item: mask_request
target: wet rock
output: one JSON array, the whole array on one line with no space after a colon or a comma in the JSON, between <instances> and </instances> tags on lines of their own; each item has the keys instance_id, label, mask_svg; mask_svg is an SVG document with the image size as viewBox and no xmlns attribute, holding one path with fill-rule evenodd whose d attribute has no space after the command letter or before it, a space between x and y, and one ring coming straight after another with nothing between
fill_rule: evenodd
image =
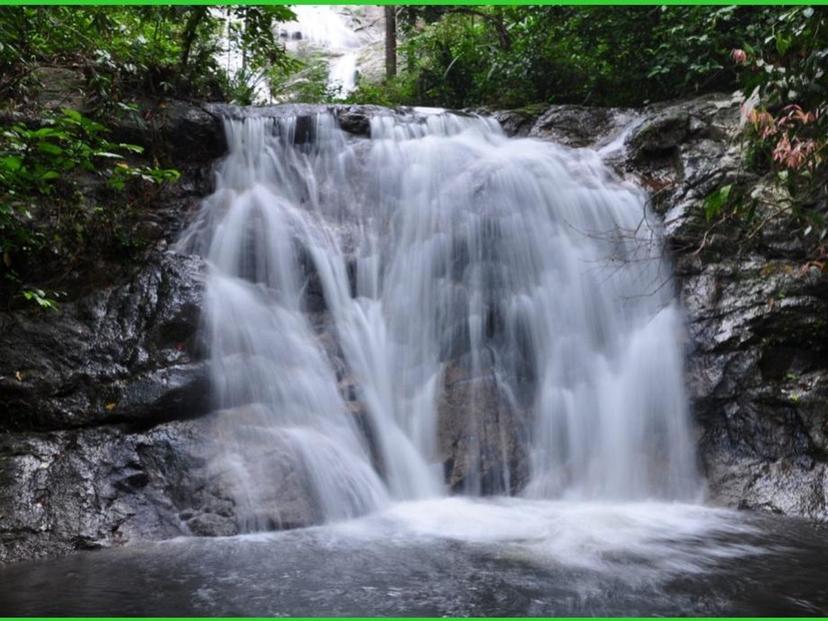
<instances>
[{"instance_id":1,"label":"wet rock","mask_svg":"<svg viewBox=\"0 0 828 621\"><path fill-rule=\"evenodd\" d=\"M512 137L524 137L529 135L538 118L546 110L546 106L528 106L523 108L510 110L491 112L485 109L476 110L479 114L489 114L497 120L506 135Z\"/></svg>"},{"instance_id":2,"label":"wet rock","mask_svg":"<svg viewBox=\"0 0 828 621\"><path fill-rule=\"evenodd\" d=\"M741 469L742 484L761 480L761 503L756 486L744 487L746 493L735 505L779 507L785 512L828 520L828 510L813 484L814 471L824 469L828 450L825 433L828 417L824 386L828 371L828 334L824 318L828 316L828 297L823 287L816 287L786 261L706 265L700 274L683 279L683 292L691 319L690 330L694 342L689 365L689 385L694 401L696 416L704 431L701 449L713 498L731 503L737 487L732 480Z\"/></svg>"},{"instance_id":3,"label":"wet rock","mask_svg":"<svg viewBox=\"0 0 828 621\"><path fill-rule=\"evenodd\" d=\"M238 534L238 527L233 519L213 513L201 513L188 519L186 523L187 527L192 534L196 536L230 536Z\"/></svg>"},{"instance_id":4,"label":"wet rock","mask_svg":"<svg viewBox=\"0 0 828 621\"><path fill-rule=\"evenodd\" d=\"M679 108L667 111L644 123L631 137L629 143L632 150L633 157L639 158L675 149L688 135L690 128L690 118L687 111Z\"/></svg>"},{"instance_id":5,"label":"wet rock","mask_svg":"<svg viewBox=\"0 0 828 621\"><path fill-rule=\"evenodd\" d=\"M491 373L472 376L460 367L451 365L445 372L443 388L438 405L438 442L447 484L453 491L486 494L518 493L528 481L528 458L525 426L527 421L525 415L511 397L509 389Z\"/></svg>"},{"instance_id":6,"label":"wet rock","mask_svg":"<svg viewBox=\"0 0 828 621\"><path fill-rule=\"evenodd\" d=\"M207 524L213 524L213 534L234 534L238 532L233 516L233 504L213 480L206 476L205 462L198 449L205 440L210 428L204 420L162 424L145 433L125 433L123 428L115 426L44 433L8 433L0 435L0 562L56 555L73 550L106 547L143 539L158 539L197 533L207 534ZM197 515L198 519L185 522L180 515Z\"/></svg>"},{"instance_id":7,"label":"wet rock","mask_svg":"<svg viewBox=\"0 0 828 621\"><path fill-rule=\"evenodd\" d=\"M161 253L154 256L128 282L96 291L75 301L62 304L57 312L30 311L0 314L0 399L5 406L0 414L0 430L54 430L119 421L129 421L147 424L184 415L195 416L206 412L208 388L206 368L201 360L204 350L197 335L203 292L203 262L195 257Z\"/></svg>"},{"instance_id":8,"label":"wet rock","mask_svg":"<svg viewBox=\"0 0 828 621\"><path fill-rule=\"evenodd\" d=\"M549 108L535 121L528 133L529 137L536 137L554 141L572 147L584 147L594 145L604 138L618 131L626 118L622 110L607 108L601 108L567 105L556 105Z\"/></svg>"},{"instance_id":9,"label":"wet rock","mask_svg":"<svg viewBox=\"0 0 828 621\"><path fill-rule=\"evenodd\" d=\"M377 112L370 107L362 106L350 106L338 110L337 117L341 128L345 131L355 135L370 136L370 121L372 114Z\"/></svg>"},{"instance_id":10,"label":"wet rock","mask_svg":"<svg viewBox=\"0 0 828 621\"><path fill-rule=\"evenodd\" d=\"M737 135L739 113L737 98L713 95L652 109L656 116L630 138L626 169L642 179L663 179L653 196L665 218L668 244L675 254L680 293L687 312L689 333L688 386L700 435L699 451L706 475L710 500L730 506L766 510L827 520L825 476L828 453L825 430L828 420L824 389L828 369L828 276L803 269L805 250L791 231L791 221L778 213L786 198L771 180L751 177L742 171ZM737 224L720 227L713 231L704 217L703 201L713 190L738 180L747 186L765 226L747 243Z\"/></svg>"},{"instance_id":11,"label":"wet rock","mask_svg":"<svg viewBox=\"0 0 828 621\"><path fill-rule=\"evenodd\" d=\"M284 429L273 427L271 420L273 413L261 406L246 405L218 412L204 420L209 431L199 444L199 454L204 457L209 479L222 489L233 502L232 512L224 512L225 517L232 517L241 532L251 532L302 527L320 523L321 513L310 480L294 441ZM198 527L205 529L207 523L201 520ZM218 521L211 518L210 525Z\"/></svg>"},{"instance_id":12,"label":"wet rock","mask_svg":"<svg viewBox=\"0 0 828 621\"><path fill-rule=\"evenodd\" d=\"M143 115L128 115L121 118L111 120L112 134L117 141L138 144L153 152L163 152L174 161L204 166L226 153L227 146L221 116L208 105L199 105L179 100L164 100L159 102L145 102Z\"/></svg>"},{"instance_id":13,"label":"wet rock","mask_svg":"<svg viewBox=\"0 0 828 621\"><path fill-rule=\"evenodd\" d=\"M391 109L374 105L353 105L299 104L285 104L258 106L240 106L225 104L209 104L205 106L205 110L214 116L241 119L255 117L266 117L273 118L296 117L309 120L318 114L331 113L335 116L341 128L345 131L356 136L370 136L370 119L377 116L387 116L394 113ZM300 143L308 140L300 138Z\"/></svg>"},{"instance_id":14,"label":"wet rock","mask_svg":"<svg viewBox=\"0 0 828 621\"><path fill-rule=\"evenodd\" d=\"M253 427L241 455L219 440L231 424L235 432L245 428L244 412L228 411L193 420L161 423L146 431L132 431L124 425L109 425L65 431L4 433L0 438L0 563L62 554L77 549L91 549L184 535L227 536L253 530L298 527L318 523L318 514L304 476L289 447L270 435L257 432ZM248 505L244 492L250 476L262 477L268 484L259 486L255 501Z\"/></svg>"}]
</instances>

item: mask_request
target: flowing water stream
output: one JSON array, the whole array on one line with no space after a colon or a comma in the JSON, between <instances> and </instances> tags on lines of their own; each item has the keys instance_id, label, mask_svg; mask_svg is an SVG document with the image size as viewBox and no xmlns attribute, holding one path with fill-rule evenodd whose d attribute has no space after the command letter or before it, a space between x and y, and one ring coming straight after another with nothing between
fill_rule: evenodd
<instances>
[{"instance_id":1,"label":"flowing water stream","mask_svg":"<svg viewBox=\"0 0 828 621\"><path fill-rule=\"evenodd\" d=\"M302 57L318 55L325 59L328 71L327 86L330 91L340 97L345 97L355 89L358 71L368 69L359 62L371 64L373 45L380 36L376 24L380 19L374 16L374 7L354 6L350 7L297 5L292 8L296 16L296 21L284 23L280 28L280 36L284 39L287 50Z\"/></svg>"},{"instance_id":2,"label":"flowing water stream","mask_svg":"<svg viewBox=\"0 0 828 621\"><path fill-rule=\"evenodd\" d=\"M0 573L3 583L18 585L0 596L0 605L13 612L255 614L617 614L826 613L828 591L814 581L828 551L824 537L806 525L704 507L682 380L682 324L657 219L648 212L643 191L616 178L592 149L573 150L538 140L506 138L493 120L422 109L370 118L370 139L347 135L331 112L226 119L229 154L217 171L217 187L181 243L181 249L202 254L209 262L205 324L211 348L217 406L214 471L231 492L244 536L221 539L186 539L74 557L48 565L28 563ZM287 474L299 483L320 526L279 533L271 530L286 522L279 491ZM38 575L53 595L44 604L24 585Z\"/></svg>"},{"instance_id":3,"label":"flowing water stream","mask_svg":"<svg viewBox=\"0 0 828 621\"><path fill-rule=\"evenodd\" d=\"M268 481L265 435L295 452L325 521L354 517L398 501L446 496L438 445L439 417L463 417L465 443L448 458L462 462L462 491L468 494L521 493L532 498L692 500L700 493L682 383L681 318L673 298L669 264L662 258L659 225L646 210L644 193L613 178L594 151L575 151L533 140L508 140L492 120L423 110L407 116L378 115L371 120L371 140L350 140L331 114L227 120L229 154L218 173L218 186L183 245L206 255L210 264L206 313L219 406L228 412L222 429L228 470L237 471L237 504L249 503L250 528L256 530ZM438 407L445 385L452 380L471 383L462 403L447 411ZM329 324L322 333L306 298L311 277L318 284ZM365 411L355 417L339 388L346 379ZM510 413L481 424L484 397ZM516 453L526 459L523 471L509 459Z\"/></svg>"}]
</instances>

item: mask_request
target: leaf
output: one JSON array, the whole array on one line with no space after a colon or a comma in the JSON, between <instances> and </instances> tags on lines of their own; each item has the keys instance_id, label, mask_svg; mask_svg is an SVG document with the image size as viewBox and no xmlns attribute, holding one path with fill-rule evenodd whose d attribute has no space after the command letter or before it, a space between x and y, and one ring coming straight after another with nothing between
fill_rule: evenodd
<instances>
[{"instance_id":1,"label":"leaf","mask_svg":"<svg viewBox=\"0 0 828 621\"><path fill-rule=\"evenodd\" d=\"M131 144L123 143L119 143L117 146L120 148L130 152L140 154L144 152L144 148L142 146Z\"/></svg>"},{"instance_id":2,"label":"leaf","mask_svg":"<svg viewBox=\"0 0 828 621\"><path fill-rule=\"evenodd\" d=\"M73 121L79 123L82 121L83 117L80 112L66 107L63 111L64 116Z\"/></svg>"},{"instance_id":3,"label":"leaf","mask_svg":"<svg viewBox=\"0 0 828 621\"><path fill-rule=\"evenodd\" d=\"M117 403L115 402L109 402L104 405L105 409L109 412L113 411L117 405Z\"/></svg>"},{"instance_id":4,"label":"leaf","mask_svg":"<svg viewBox=\"0 0 828 621\"><path fill-rule=\"evenodd\" d=\"M59 146L49 142L39 142L37 146L38 150L45 153L52 155L60 155L64 153L63 149Z\"/></svg>"},{"instance_id":5,"label":"leaf","mask_svg":"<svg viewBox=\"0 0 828 621\"><path fill-rule=\"evenodd\" d=\"M122 155L115 153L103 151L98 151L93 153L94 156L98 157L118 159L123 159Z\"/></svg>"},{"instance_id":6,"label":"leaf","mask_svg":"<svg viewBox=\"0 0 828 621\"><path fill-rule=\"evenodd\" d=\"M19 171L22 166L22 157L12 155L0 158L0 166L8 171L13 172Z\"/></svg>"},{"instance_id":7,"label":"leaf","mask_svg":"<svg viewBox=\"0 0 828 621\"><path fill-rule=\"evenodd\" d=\"M711 193L705 200L703 206L706 220L710 221L721 213L722 208L726 205L732 189L732 185L726 185Z\"/></svg>"},{"instance_id":8,"label":"leaf","mask_svg":"<svg viewBox=\"0 0 828 621\"><path fill-rule=\"evenodd\" d=\"M49 127L43 127L31 133L31 137L36 138L42 138L54 136L61 134L59 130Z\"/></svg>"},{"instance_id":9,"label":"leaf","mask_svg":"<svg viewBox=\"0 0 828 621\"><path fill-rule=\"evenodd\" d=\"M777 52L782 56L787 52L791 45L792 41L790 38L786 38L781 35L777 35L775 40Z\"/></svg>"}]
</instances>

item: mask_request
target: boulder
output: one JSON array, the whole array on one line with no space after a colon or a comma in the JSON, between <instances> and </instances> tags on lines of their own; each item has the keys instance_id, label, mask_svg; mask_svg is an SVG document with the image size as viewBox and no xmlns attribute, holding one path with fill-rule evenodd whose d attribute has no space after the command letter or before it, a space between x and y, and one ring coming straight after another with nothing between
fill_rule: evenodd
<instances>
[{"instance_id":1,"label":"boulder","mask_svg":"<svg viewBox=\"0 0 828 621\"><path fill-rule=\"evenodd\" d=\"M227 147L221 114L208 105L199 105L184 101L174 100L146 101L142 107L142 113L129 114L109 121L113 136L117 142L137 144L159 155L163 154L169 159L177 163L200 166L208 165L226 152Z\"/></svg>"},{"instance_id":2,"label":"boulder","mask_svg":"<svg viewBox=\"0 0 828 621\"><path fill-rule=\"evenodd\" d=\"M241 424L232 418L239 412L220 412L199 419L161 423L145 431L134 431L123 425L108 425L64 431L7 433L0 435L0 563L56 555L79 549L91 549L184 535L207 536L228 536L253 530L305 526L319 522L318 512L309 493L306 480L289 447L261 434L253 434L242 455L248 474L264 477L271 484L261 487L252 507L239 492L245 482L231 465L239 463L232 447L219 440L228 426Z\"/></svg>"},{"instance_id":3,"label":"boulder","mask_svg":"<svg viewBox=\"0 0 828 621\"><path fill-rule=\"evenodd\" d=\"M642 158L650 155L657 154L677 148L688 135L690 122L689 115L686 110L679 108L666 111L649 120L637 129L630 138L629 143L634 158Z\"/></svg>"},{"instance_id":4,"label":"boulder","mask_svg":"<svg viewBox=\"0 0 828 621\"><path fill-rule=\"evenodd\" d=\"M196 450L206 428L202 421L163 423L144 433L129 433L117 426L39 433L7 433L0 435L0 562L56 555L77 549L106 547L142 539L158 539L193 533L188 525L193 516L202 516L197 529L205 535L204 523L212 523L212 534L231 534L236 532L232 501L205 475L204 460Z\"/></svg>"},{"instance_id":5,"label":"boulder","mask_svg":"<svg viewBox=\"0 0 828 621\"><path fill-rule=\"evenodd\" d=\"M0 399L5 406L0 414L0 430L54 430L116 422L133 422L147 425L183 415L196 416L207 411L208 379L203 358L205 351L197 336L203 292L203 261L196 257L157 252L127 282L94 291L74 301L61 304L57 311L31 310L0 314Z\"/></svg>"},{"instance_id":6,"label":"boulder","mask_svg":"<svg viewBox=\"0 0 828 621\"><path fill-rule=\"evenodd\" d=\"M537 118L527 135L545 139L576 148L596 145L612 135L619 133L622 127L630 121L629 112L619 109L590 107L570 105L556 105L550 107Z\"/></svg>"}]
</instances>

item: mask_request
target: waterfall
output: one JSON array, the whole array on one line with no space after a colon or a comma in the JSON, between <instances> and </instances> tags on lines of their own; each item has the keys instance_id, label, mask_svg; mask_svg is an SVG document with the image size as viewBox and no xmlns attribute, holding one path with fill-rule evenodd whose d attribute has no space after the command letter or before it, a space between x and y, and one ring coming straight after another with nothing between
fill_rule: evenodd
<instances>
[{"instance_id":1,"label":"waterfall","mask_svg":"<svg viewBox=\"0 0 828 621\"><path fill-rule=\"evenodd\" d=\"M206 324L211 350L221 474L227 477L247 530L279 524L276 463L289 462L311 497L320 520L340 520L376 510L393 501L436 497L450 493L523 495L544 499L694 499L699 487L682 378L682 324L657 219L648 211L644 191L615 177L592 149L575 150L538 140L506 138L494 120L423 109L371 117L369 140L342 131L332 110L306 116L228 118L224 123L230 152L217 170L217 185L181 245L208 258Z\"/></svg>"},{"instance_id":2,"label":"waterfall","mask_svg":"<svg viewBox=\"0 0 828 621\"><path fill-rule=\"evenodd\" d=\"M328 67L327 87L334 93L341 97L345 97L355 89L358 66L358 58L368 43L356 32L348 16L353 7L346 11L343 7L299 5L292 8L296 16L296 21L284 23L280 29L280 36L286 40L286 46L289 51L300 56L305 56L317 54L326 58ZM365 37L365 28L361 28L361 32ZM368 11L366 6L362 11Z\"/></svg>"}]
</instances>

